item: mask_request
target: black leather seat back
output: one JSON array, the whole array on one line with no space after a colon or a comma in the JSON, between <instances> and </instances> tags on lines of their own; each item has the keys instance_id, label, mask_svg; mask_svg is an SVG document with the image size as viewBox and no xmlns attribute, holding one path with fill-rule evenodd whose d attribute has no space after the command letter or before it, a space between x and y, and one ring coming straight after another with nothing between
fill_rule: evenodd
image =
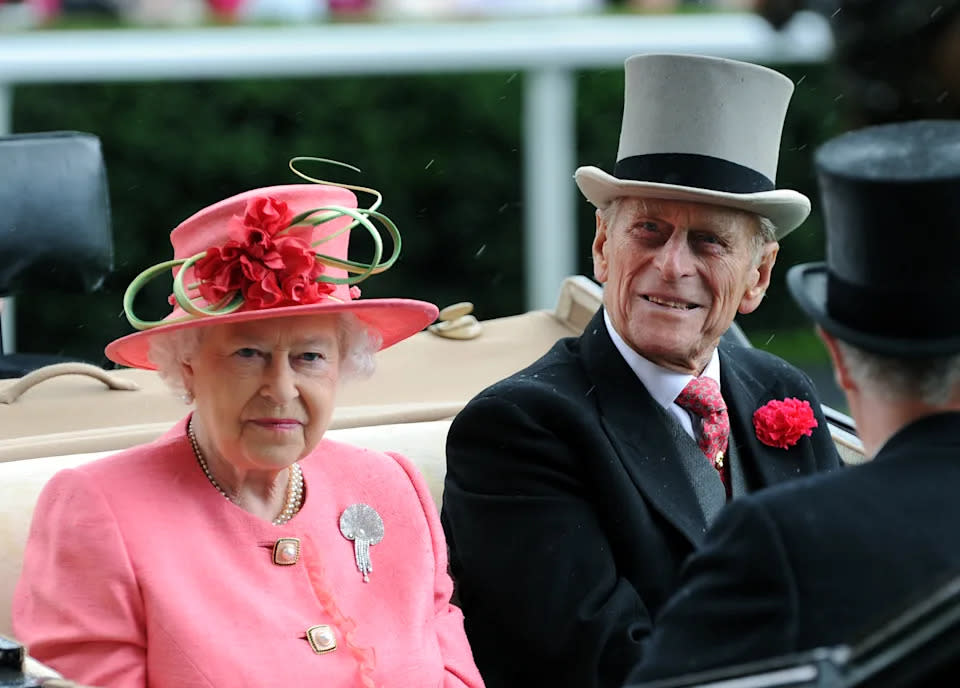
<instances>
[{"instance_id":1,"label":"black leather seat back","mask_svg":"<svg viewBox=\"0 0 960 688\"><path fill-rule=\"evenodd\" d=\"M99 138L92 134L76 132L50 132L11 135L0 138L0 295L12 294L34 285L73 291L97 289L112 268L113 256L109 198L105 167Z\"/></svg>"}]
</instances>

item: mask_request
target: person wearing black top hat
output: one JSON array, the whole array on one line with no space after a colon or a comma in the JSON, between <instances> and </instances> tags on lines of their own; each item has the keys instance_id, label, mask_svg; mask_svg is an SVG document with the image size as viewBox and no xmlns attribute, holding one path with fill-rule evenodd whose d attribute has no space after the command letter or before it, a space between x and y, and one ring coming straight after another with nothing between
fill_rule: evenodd
<instances>
[{"instance_id":1,"label":"person wearing black top hat","mask_svg":"<svg viewBox=\"0 0 960 688\"><path fill-rule=\"evenodd\" d=\"M698 552L685 563L682 585L665 606L630 682L667 677L834 644L854 642L881 621L960 573L960 500L960 319L956 256L960 249L960 121L916 121L868 128L840 136L821 147L815 154L827 228L827 263L797 265L787 273L792 297L819 326L870 461L846 470L783 484L737 501L722 512Z\"/></svg>"},{"instance_id":2,"label":"person wearing black top hat","mask_svg":"<svg viewBox=\"0 0 960 688\"><path fill-rule=\"evenodd\" d=\"M627 59L623 123L614 175L591 166L577 169L575 179L584 196L597 207L593 251L595 275L604 285L603 306L578 338L562 339L536 363L477 395L457 417L449 431L442 517L468 636L481 674L490 688L543 686L581 688L619 686L641 651L639 642L677 582L681 562L700 543L707 528L727 500L771 484L837 466L840 462L808 376L779 359L759 350L719 342L736 314L756 310L768 285L781 238L801 224L811 209L808 199L795 191L774 188L780 135L793 83L778 72L756 65L714 57L649 54ZM753 417L760 409L773 413L783 405L803 420L802 431L786 439L757 434Z\"/></svg>"}]
</instances>

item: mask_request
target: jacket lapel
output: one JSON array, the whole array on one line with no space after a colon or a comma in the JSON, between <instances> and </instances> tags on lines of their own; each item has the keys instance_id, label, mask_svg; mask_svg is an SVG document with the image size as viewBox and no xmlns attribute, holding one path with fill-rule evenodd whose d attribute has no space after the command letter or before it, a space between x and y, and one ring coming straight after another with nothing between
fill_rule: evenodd
<instances>
[{"instance_id":1,"label":"jacket lapel","mask_svg":"<svg viewBox=\"0 0 960 688\"><path fill-rule=\"evenodd\" d=\"M680 458L678 444L671 431L671 419L650 395L617 350L609 336L600 310L590 322L581 337L581 353L586 371L592 382L600 412L601 425L635 485L653 507L679 530L695 545L700 543L707 528L704 510L685 467L687 460ZM679 447L693 447L699 452L694 442Z\"/></svg>"},{"instance_id":2,"label":"jacket lapel","mask_svg":"<svg viewBox=\"0 0 960 688\"><path fill-rule=\"evenodd\" d=\"M814 472L816 468L815 459L807 443L789 450L766 446L758 440L753 425L753 415L756 410L773 399L782 399L789 395L774 374L762 380L752 374L738 362L731 349L721 345L721 391L728 408L728 414L731 425L731 441L736 443L736 449L747 486L751 491L808 473Z\"/></svg>"}]
</instances>

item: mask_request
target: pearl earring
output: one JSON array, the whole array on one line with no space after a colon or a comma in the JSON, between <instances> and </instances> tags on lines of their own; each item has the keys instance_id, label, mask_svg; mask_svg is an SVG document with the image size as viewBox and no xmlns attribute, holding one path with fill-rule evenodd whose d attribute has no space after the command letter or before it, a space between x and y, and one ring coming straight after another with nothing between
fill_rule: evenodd
<instances>
[{"instance_id":1,"label":"pearl earring","mask_svg":"<svg viewBox=\"0 0 960 688\"><path fill-rule=\"evenodd\" d=\"M188 391L182 394L181 397L184 403L188 405L192 404L194 400L193 394Z\"/></svg>"}]
</instances>

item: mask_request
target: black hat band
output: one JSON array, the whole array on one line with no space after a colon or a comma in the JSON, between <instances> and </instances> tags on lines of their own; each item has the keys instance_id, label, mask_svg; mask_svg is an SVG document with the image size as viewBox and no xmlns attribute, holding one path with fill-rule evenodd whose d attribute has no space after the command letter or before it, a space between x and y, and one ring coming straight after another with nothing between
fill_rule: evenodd
<instances>
[{"instance_id":1,"label":"black hat band","mask_svg":"<svg viewBox=\"0 0 960 688\"><path fill-rule=\"evenodd\" d=\"M945 289L935 295L930 292L911 292L898 287L896 291L856 285L828 271L827 280L826 311L831 317L849 327L877 336L904 339L932 339L946 337L960 336L960 319L949 317L945 309L956 308L960 293L956 287Z\"/></svg>"},{"instance_id":2,"label":"black hat band","mask_svg":"<svg viewBox=\"0 0 960 688\"><path fill-rule=\"evenodd\" d=\"M773 191L775 187L773 180L754 170L740 164L707 155L680 153L658 153L632 156L616 161L613 175L622 180L630 180L690 187L727 193L738 193L742 194Z\"/></svg>"}]
</instances>

